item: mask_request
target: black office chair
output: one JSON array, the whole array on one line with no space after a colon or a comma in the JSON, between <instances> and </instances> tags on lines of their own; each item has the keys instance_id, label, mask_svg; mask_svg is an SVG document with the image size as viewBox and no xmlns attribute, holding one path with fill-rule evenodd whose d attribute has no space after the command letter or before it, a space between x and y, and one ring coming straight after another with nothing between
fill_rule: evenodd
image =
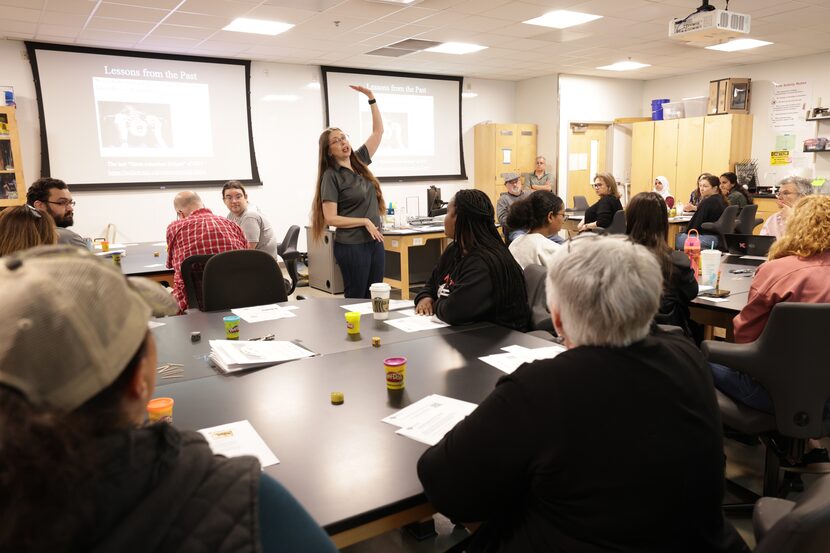
<instances>
[{"instance_id":1,"label":"black office chair","mask_svg":"<svg viewBox=\"0 0 830 553\"><path fill-rule=\"evenodd\" d=\"M709 231L715 231L719 238L718 249L722 251L727 251L725 236L734 232L738 210L738 206L734 205L730 205L725 208L717 222L706 222L701 224L701 229Z\"/></svg>"},{"instance_id":2,"label":"black office chair","mask_svg":"<svg viewBox=\"0 0 830 553\"><path fill-rule=\"evenodd\" d=\"M555 333L551 318L546 296L546 284L547 270L544 266L537 264L529 264L524 269L524 277L526 286L528 301L531 313L531 331L544 331L548 333L548 337Z\"/></svg>"},{"instance_id":3,"label":"black office chair","mask_svg":"<svg viewBox=\"0 0 830 553\"><path fill-rule=\"evenodd\" d=\"M830 325L830 304L780 303L773 307L763 332L756 341L746 344L704 341L701 348L709 360L740 371L752 377L767 390L775 407L775 415L758 411L735 401L718 390L716 394L724 425L745 435L759 436L766 447L766 456L762 496L784 496L788 491L788 478L781 486L779 478L782 460L801 462L806 439L828 436L828 428L823 418L826 403L830 395L830 373L824 361L826 333ZM747 499L751 503L723 506L729 511L748 511L758 496L728 481L728 487ZM805 468L793 469L784 467L785 471L805 472Z\"/></svg>"},{"instance_id":4,"label":"black office chair","mask_svg":"<svg viewBox=\"0 0 830 553\"><path fill-rule=\"evenodd\" d=\"M756 217L758 206L757 204L749 204L740 210L736 223L734 232L737 234L743 234L748 235L752 234L755 228L759 225L763 223L763 219Z\"/></svg>"},{"instance_id":5,"label":"black office chair","mask_svg":"<svg viewBox=\"0 0 830 553\"><path fill-rule=\"evenodd\" d=\"M286 294L291 295L294 291L299 279L297 271L297 264L300 254L297 250L297 246L300 227L292 224L289 228L282 242L277 245L277 253L283 260L291 281L285 279L286 289Z\"/></svg>"},{"instance_id":6,"label":"black office chair","mask_svg":"<svg viewBox=\"0 0 830 553\"><path fill-rule=\"evenodd\" d=\"M824 476L816 481L794 502L776 498L762 498L757 502L753 515L753 523L757 546L754 553L825 553L830 543L830 476Z\"/></svg>"},{"instance_id":7,"label":"black office chair","mask_svg":"<svg viewBox=\"0 0 830 553\"><path fill-rule=\"evenodd\" d=\"M180 270L185 289L188 307L193 308L203 309L203 274L206 263L214 254L199 254L188 257L181 264Z\"/></svg>"},{"instance_id":8,"label":"black office chair","mask_svg":"<svg viewBox=\"0 0 830 553\"><path fill-rule=\"evenodd\" d=\"M619 210L614 213L611 224L605 229L605 234L611 235L612 234L626 234L626 223L625 214L624 210Z\"/></svg>"},{"instance_id":9,"label":"black office chair","mask_svg":"<svg viewBox=\"0 0 830 553\"><path fill-rule=\"evenodd\" d=\"M213 311L269 304L288 301L281 270L273 256L263 251L246 249L248 250L237 250L216 254L207 261L203 275L203 311Z\"/></svg>"}]
</instances>

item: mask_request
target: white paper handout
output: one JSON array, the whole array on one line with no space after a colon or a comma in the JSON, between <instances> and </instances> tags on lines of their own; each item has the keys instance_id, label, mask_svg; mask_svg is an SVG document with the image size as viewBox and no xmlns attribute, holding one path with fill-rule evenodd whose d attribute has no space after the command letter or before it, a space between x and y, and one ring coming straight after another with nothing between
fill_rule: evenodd
<instances>
[{"instance_id":1,"label":"white paper handout","mask_svg":"<svg viewBox=\"0 0 830 553\"><path fill-rule=\"evenodd\" d=\"M270 304L266 305L232 309L231 312L238 316L246 322L251 323L295 317L296 315L293 311L277 304Z\"/></svg>"},{"instance_id":2,"label":"white paper handout","mask_svg":"<svg viewBox=\"0 0 830 553\"><path fill-rule=\"evenodd\" d=\"M432 394L383 419L381 422L400 427L395 433L428 445L435 445L459 422L475 410L476 404L436 394Z\"/></svg>"},{"instance_id":3,"label":"white paper handout","mask_svg":"<svg viewBox=\"0 0 830 553\"><path fill-rule=\"evenodd\" d=\"M446 327L450 325L438 319L435 315L431 316L413 315L409 316L385 321L385 323L409 333Z\"/></svg>"},{"instance_id":4,"label":"white paper handout","mask_svg":"<svg viewBox=\"0 0 830 553\"><path fill-rule=\"evenodd\" d=\"M373 313L372 303L370 302L341 305L344 310L352 312L357 312L364 315ZM389 311L394 311L413 307L413 300L407 300L389 299Z\"/></svg>"},{"instance_id":5,"label":"white paper handout","mask_svg":"<svg viewBox=\"0 0 830 553\"><path fill-rule=\"evenodd\" d=\"M288 341L249 341L227 340L210 340L211 351L210 358L223 372L231 372L268 366L283 362L309 357L316 354L300 346Z\"/></svg>"},{"instance_id":6,"label":"white paper handout","mask_svg":"<svg viewBox=\"0 0 830 553\"><path fill-rule=\"evenodd\" d=\"M481 357L479 359L504 372L510 374L523 364L537 360L544 359L549 359L555 357L566 350L565 346L558 344L537 348L528 348L517 345L506 346L500 349L508 353L497 354Z\"/></svg>"},{"instance_id":7,"label":"white paper handout","mask_svg":"<svg viewBox=\"0 0 830 553\"><path fill-rule=\"evenodd\" d=\"M729 301L729 298L725 297L721 298L717 297L699 297L699 299L711 302L717 303Z\"/></svg>"},{"instance_id":8,"label":"white paper handout","mask_svg":"<svg viewBox=\"0 0 830 553\"><path fill-rule=\"evenodd\" d=\"M227 457L236 457L246 455L251 455L257 458L263 468L280 463L278 459L247 419L235 422L198 430L206 439L214 454L223 455Z\"/></svg>"}]
</instances>

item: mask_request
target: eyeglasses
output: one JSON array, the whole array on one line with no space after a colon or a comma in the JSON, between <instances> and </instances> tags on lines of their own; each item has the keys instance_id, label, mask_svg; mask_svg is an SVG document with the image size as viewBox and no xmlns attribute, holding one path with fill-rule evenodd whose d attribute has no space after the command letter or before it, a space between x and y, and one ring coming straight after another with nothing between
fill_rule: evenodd
<instances>
[{"instance_id":1,"label":"eyeglasses","mask_svg":"<svg viewBox=\"0 0 830 553\"><path fill-rule=\"evenodd\" d=\"M70 206L74 207L77 203L73 200L68 200L70 201L60 201L58 202L46 201L46 203L57 205L61 206L65 208Z\"/></svg>"},{"instance_id":2,"label":"eyeglasses","mask_svg":"<svg viewBox=\"0 0 830 553\"><path fill-rule=\"evenodd\" d=\"M793 196L798 196L797 192L789 191L784 192L780 191L776 192L776 197Z\"/></svg>"},{"instance_id":3,"label":"eyeglasses","mask_svg":"<svg viewBox=\"0 0 830 553\"><path fill-rule=\"evenodd\" d=\"M346 133L343 136L337 137L332 140L329 141L329 145L338 145L348 143L349 137Z\"/></svg>"},{"instance_id":4,"label":"eyeglasses","mask_svg":"<svg viewBox=\"0 0 830 553\"><path fill-rule=\"evenodd\" d=\"M600 188L605 185L603 184L605 183L593 183L591 186L596 189L596 188Z\"/></svg>"}]
</instances>

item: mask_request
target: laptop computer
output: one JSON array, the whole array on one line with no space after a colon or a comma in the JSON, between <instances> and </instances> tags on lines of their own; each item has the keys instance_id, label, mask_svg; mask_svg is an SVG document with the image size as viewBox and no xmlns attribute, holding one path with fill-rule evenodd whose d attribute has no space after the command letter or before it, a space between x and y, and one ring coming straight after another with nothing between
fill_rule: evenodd
<instances>
[{"instance_id":1,"label":"laptop computer","mask_svg":"<svg viewBox=\"0 0 830 553\"><path fill-rule=\"evenodd\" d=\"M726 234L725 237L729 257L725 260L727 263L740 264L759 265L765 261L769 250L771 246L775 241L777 237L771 236L749 235L745 234Z\"/></svg>"}]
</instances>

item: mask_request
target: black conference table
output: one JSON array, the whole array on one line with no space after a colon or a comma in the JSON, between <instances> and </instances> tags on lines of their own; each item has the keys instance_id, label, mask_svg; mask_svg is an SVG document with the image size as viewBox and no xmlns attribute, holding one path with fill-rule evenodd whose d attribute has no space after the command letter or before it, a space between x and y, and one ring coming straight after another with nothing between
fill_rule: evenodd
<instances>
[{"instance_id":1,"label":"black conference table","mask_svg":"<svg viewBox=\"0 0 830 553\"><path fill-rule=\"evenodd\" d=\"M189 380L162 381L155 395L175 398L174 420L178 428L193 430L248 419L281 462L264 470L291 491L340 548L431 515L434 510L427 502L416 473L416 462L427 446L395 434L396 427L380 422L383 418L432 393L477 403L487 396L503 373L477 358L499 352L502 346L544 347L552 344L547 341L487 323L412 333L385 331L380 348L371 347L371 335L365 332L360 342L341 340L345 335L342 299L301 301L304 317L281 320L279 340L301 335L305 346L315 345L322 355L231 376L219 375L200 357L207 349L190 350L189 333L180 321L212 321L199 315L159 319L169 323L153 330L158 339L160 363L182 357ZM383 358L402 355L408 358L406 388L402 391L386 390ZM276 330L279 325L242 325L241 338L262 332L267 326ZM334 407L330 402L331 391L343 391L346 403ZM312 327L300 320L318 320L318 338L311 338ZM373 316L363 315L362 326ZM223 328L210 322L210 328Z\"/></svg>"},{"instance_id":2,"label":"black conference table","mask_svg":"<svg viewBox=\"0 0 830 553\"><path fill-rule=\"evenodd\" d=\"M691 318L705 327L704 339L712 339L714 327L725 328L727 341L733 341L733 333L732 320L748 302L748 294L755 271L762 261L758 260L757 265L750 265L729 263L727 258L722 259L720 288L729 290L730 294L725 301L715 301L699 296L693 300L690 309ZM741 271L749 270L751 272L736 274L731 272L736 270Z\"/></svg>"},{"instance_id":3,"label":"black conference table","mask_svg":"<svg viewBox=\"0 0 830 553\"><path fill-rule=\"evenodd\" d=\"M323 355L371 347L371 337L376 336L381 338L381 345L417 339L429 336L472 331L490 326L486 323L442 328L408 333L376 319L370 314L361 316L361 333L356 336L347 334L345 328L345 309L339 306L354 303L365 303L366 299L322 298L312 298L305 300L284 302L282 306L296 306L295 317L252 323L240 322L240 340L247 340L273 334L276 340L292 341L317 354ZM159 363L177 363L183 365L184 375L178 381L219 375L220 371L209 364L207 357L210 352L209 340L225 340L223 317L232 314L231 311L203 312L191 309L186 315L156 319L155 321L164 325L153 330L157 342ZM194 330L200 332L201 338L196 342L191 342L191 334ZM392 310L389 315L390 320L406 316ZM232 378L242 376L244 372L225 376Z\"/></svg>"}]
</instances>

